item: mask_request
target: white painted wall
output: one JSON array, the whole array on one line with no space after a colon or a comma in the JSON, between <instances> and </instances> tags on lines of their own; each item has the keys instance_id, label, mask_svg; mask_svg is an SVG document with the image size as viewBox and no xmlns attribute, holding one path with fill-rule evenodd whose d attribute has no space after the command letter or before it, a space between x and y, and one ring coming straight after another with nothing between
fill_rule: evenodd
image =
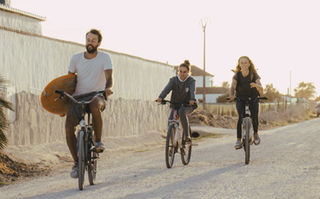
<instances>
[{"instance_id":1,"label":"white painted wall","mask_svg":"<svg viewBox=\"0 0 320 199\"><path fill-rule=\"evenodd\" d=\"M41 24L39 20L28 17L21 15L16 14L8 12L5 12L0 10L0 26L9 28L21 31L38 34L41 35L42 31ZM8 9L13 9L11 8L5 8Z\"/></svg>"},{"instance_id":2,"label":"white painted wall","mask_svg":"<svg viewBox=\"0 0 320 199\"><path fill-rule=\"evenodd\" d=\"M44 37L27 35L0 29L0 46L2 50L0 51L1 69L1 73L8 79L18 92L24 91L36 94L41 94L43 88L53 79L57 77L68 73L68 68L71 56L76 53L84 51L85 49L84 45L67 42ZM110 54L114 68L114 93L113 98L135 99L146 100L152 100L156 98L171 76L175 75L174 69L170 66L162 63L150 61L144 59L123 54L102 50Z\"/></svg>"},{"instance_id":3,"label":"white painted wall","mask_svg":"<svg viewBox=\"0 0 320 199\"><path fill-rule=\"evenodd\" d=\"M5 30L0 28L0 74L10 81L9 91L16 100L15 105L15 119L11 124L8 133L9 143L17 145L44 143L63 140L65 139L64 130L64 118L46 112L40 105L40 95L44 87L53 79L62 75L67 74L70 58L74 54L85 50L83 45L54 39L45 37L26 34ZM110 54L114 67L114 93L107 105L106 109L103 113L104 123L103 132L104 140L108 137L125 136L133 136L142 135L154 130L165 131L167 127L167 121L169 110L168 106L160 106L153 102L167 83L170 77L174 76L175 72L172 67L162 63L151 61L136 57L119 53L102 50ZM8 97L12 100L12 95Z\"/></svg>"}]
</instances>

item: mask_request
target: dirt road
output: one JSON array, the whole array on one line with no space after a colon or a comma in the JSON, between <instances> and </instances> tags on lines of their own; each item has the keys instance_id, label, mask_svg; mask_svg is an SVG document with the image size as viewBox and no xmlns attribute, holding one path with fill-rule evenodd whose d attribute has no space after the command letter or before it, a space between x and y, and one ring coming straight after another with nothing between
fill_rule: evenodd
<instances>
[{"instance_id":1,"label":"dirt road","mask_svg":"<svg viewBox=\"0 0 320 199\"><path fill-rule=\"evenodd\" d=\"M320 119L314 119L305 122L261 132L262 141L260 145L252 147L251 160L250 165L244 165L244 150L234 150L235 134L234 129L221 138L209 138L201 140L194 148L191 161L188 166L183 166L178 153L172 169L165 168L163 146L144 151L133 151L117 156L104 154L103 158L99 163L99 171L96 185L89 186L86 179L86 185L83 191L77 190L77 180L69 178L69 171L71 166L58 173L21 183L0 188L0 198L47 198L119 198L123 199L180 198L188 198L192 199L201 198L209 199L214 198L220 199L243 198L269 198L311 199L320 198Z\"/></svg>"}]
</instances>

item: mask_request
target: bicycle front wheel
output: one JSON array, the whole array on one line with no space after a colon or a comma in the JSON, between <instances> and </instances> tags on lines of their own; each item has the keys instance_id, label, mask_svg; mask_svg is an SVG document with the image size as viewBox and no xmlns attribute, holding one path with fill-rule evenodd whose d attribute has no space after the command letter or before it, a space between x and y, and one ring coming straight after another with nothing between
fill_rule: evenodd
<instances>
[{"instance_id":1,"label":"bicycle front wheel","mask_svg":"<svg viewBox=\"0 0 320 199\"><path fill-rule=\"evenodd\" d=\"M187 138L189 137L185 134L183 134L182 139L183 146L182 147L180 150L181 150L181 160L184 165L186 165L190 162L192 147L192 143L191 139L187 143ZM191 130L189 127L189 131L191 135Z\"/></svg>"},{"instance_id":2,"label":"bicycle front wheel","mask_svg":"<svg viewBox=\"0 0 320 199\"><path fill-rule=\"evenodd\" d=\"M78 133L77 141L78 141L77 145L78 147L78 170L79 168L78 175L78 185L80 190L83 190L84 179L85 167L85 151L84 146L85 148L84 139L84 131L80 130Z\"/></svg>"},{"instance_id":3,"label":"bicycle front wheel","mask_svg":"<svg viewBox=\"0 0 320 199\"><path fill-rule=\"evenodd\" d=\"M174 160L174 156L176 151L175 148L174 138L175 132L175 126L173 125L169 125L167 134L166 143L165 156L166 164L167 168L171 168L173 164Z\"/></svg>"},{"instance_id":4,"label":"bicycle front wheel","mask_svg":"<svg viewBox=\"0 0 320 199\"><path fill-rule=\"evenodd\" d=\"M249 164L250 160L250 123L249 119L246 119L244 122L245 130L245 134L246 132L245 137L244 143L245 157L245 164Z\"/></svg>"},{"instance_id":5,"label":"bicycle front wheel","mask_svg":"<svg viewBox=\"0 0 320 199\"><path fill-rule=\"evenodd\" d=\"M90 156L90 160L88 166L88 176L90 185L94 185L94 184L96 177L97 169L97 165L98 153L92 150L91 150L90 154L91 154Z\"/></svg>"}]
</instances>

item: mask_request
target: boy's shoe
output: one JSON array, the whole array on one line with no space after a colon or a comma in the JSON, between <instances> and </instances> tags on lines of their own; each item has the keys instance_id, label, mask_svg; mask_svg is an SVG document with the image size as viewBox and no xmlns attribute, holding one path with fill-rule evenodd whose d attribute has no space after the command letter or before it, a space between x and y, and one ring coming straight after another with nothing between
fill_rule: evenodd
<instances>
[{"instance_id":1,"label":"boy's shoe","mask_svg":"<svg viewBox=\"0 0 320 199\"><path fill-rule=\"evenodd\" d=\"M260 138L258 134L259 133L254 133L254 143L255 145L259 145L260 143Z\"/></svg>"},{"instance_id":2,"label":"boy's shoe","mask_svg":"<svg viewBox=\"0 0 320 199\"><path fill-rule=\"evenodd\" d=\"M74 164L72 168L72 170L70 174L71 177L74 178L78 178L78 170L79 172L78 166L78 162L74 162Z\"/></svg>"}]
</instances>

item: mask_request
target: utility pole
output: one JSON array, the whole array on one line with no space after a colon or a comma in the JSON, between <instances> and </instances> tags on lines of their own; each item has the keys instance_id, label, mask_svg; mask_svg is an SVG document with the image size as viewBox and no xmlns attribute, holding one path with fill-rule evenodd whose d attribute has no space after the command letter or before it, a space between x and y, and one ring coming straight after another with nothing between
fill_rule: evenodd
<instances>
[{"instance_id":1,"label":"utility pole","mask_svg":"<svg viewBox=\"0 0 320 199\"><path fill-rule=\"evenodd\" d=\"M292 92L291 88L292 90L291 86L292 80L292 71L290 69L290 78L289 76L290 80L290 85L289 90L290 88L289 93L289 95L292 96L291 90Z\"/></svg>"},{"instance_id":2,"label":"utility pole","mask_svg":"<svg viewBox=\"0 0 320 199\"><path fill-rule=\"evenodd\" d=\"M205 91L206 86L205 86L206 81L206 77L205 62L205 45L206 37L205 33L208 20L204 19L202 19L201 22L203 30L204 39L203 42L204 40L203 48L204 46L203 53L203 99L202 97L203 101L203 110L207 109L206 108L206 89Z\"/></svg>"}]
</instances>

